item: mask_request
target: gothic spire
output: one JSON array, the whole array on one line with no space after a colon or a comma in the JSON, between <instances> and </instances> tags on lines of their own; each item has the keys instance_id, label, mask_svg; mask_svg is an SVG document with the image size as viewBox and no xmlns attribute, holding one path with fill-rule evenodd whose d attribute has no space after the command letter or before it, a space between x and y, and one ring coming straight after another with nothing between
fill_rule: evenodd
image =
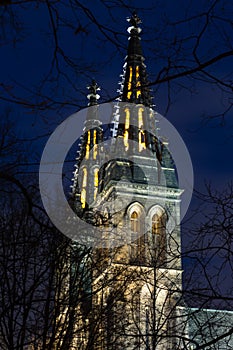
<instances>
[{"instance_id":1,"label":"gothic spire","mask_svg":"<svg viewBox=\"0 0 233 350\"><path fill-rule=\"evenodd\" d=\"M138 104L142 104L147 107L152 107L152 97L150 93L150 89L147 87L148 83L146 70L146 66L144 63L144 59L142 51L141 43L141 39L140 35L141 31L139 24L142 23L140 19L135 12L127 21L132 25L127 29L130 35L128 41L129 39L127 54L125 61L124 70L122 77L121 88L119 92L121 93L121 101L125 102L129 102Z\"/></svg>"},{"instance_id":2,"label":"gothic spire","mask_svg":"<svg viewBox=\"0 0 233 350\"><path fill-rule=\"evenodd\" d=\"M86 117L84 124L84 133L80 140L78 147L76 162L73 180L72 189L73 196L76 204L79 203L83 209L87 207L96 198L98 186L98 175L99 167L98 163L99 153L98 144L103 142L103 132L101 122L98 116L98 100L100 97L97 93L100 89L95 80L92 80L91 84L87 86L88 92L87 97L89 101Z\"/></svg>"}]
</instances>

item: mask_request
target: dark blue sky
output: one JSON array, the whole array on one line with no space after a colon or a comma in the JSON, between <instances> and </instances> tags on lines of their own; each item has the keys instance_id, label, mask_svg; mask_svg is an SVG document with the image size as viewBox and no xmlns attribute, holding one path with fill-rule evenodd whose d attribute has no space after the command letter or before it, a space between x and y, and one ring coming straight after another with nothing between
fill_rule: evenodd
<instances>
[{"instance_id":1,"label":"dark blue sky","mask_svg":"<svg viewBox=\"0 0 233 350\"><path fill-rule=\"evenodd\" d=\"M88 1L80 7L72 11L68 1L52 5L50 9L44 4L34 3L1 8L3 15L2 30L1 61L2 101L1 106L3 118L5 108L11 108L11 117L17 121L17 131L21 137L29 138L49 132L62 120L86 104L86 86L92 77L96 78L102 88L102 101L106 101L108 97L115 97L127 45L126 18L133 8L114 6L114 2L96 2ZM223 125L220 117L210 121L208 118L225 110L229 105L229 94L213 84L204 82L200 74L173 80L168 88L167 82L153 86L156 108L162 115L166 111L169 87L171 103L166 116L174 125L182 136L191 154L195 175L195 187L202 190L204 180L211 181L214 186L221 187L232 179L233 164L231 160L232 138L232 111L226 115ZM156 82L159 72L167 65L168 57L179 66L188 68L195 65L192 54L196 36L205 26L206 16L198 16L211 7L212 2L194 2L148 1L141 7L141 1L127 1L128 6L134 6L143 20L142 29L143 48L150 80ZM229 22L223 20L214 22L214 15L225 17L233 11L231 2L220 1L209 18L209 27L202 36L197 51L198 57L204 61L227 49L222 39L228 35L228 45L232 37ZM208 72L215 74L219 78L228 76L232 69L232 59L228 58L210 67ZM171 68L169 75L177 72L175 68ZM29 104L41 106L33 108ZM54 45L57 40L57 52ZM54 39L53 29L57 35ZM187 22L186 18L194 18ZM179 40L181 45L175 45Z\"/></svg>"},{"instance_id":2,"label":"dark blue sky","mask_svg":"<svg viewBox=\"0 0 233 350\"><path fill-rule=\"evenodd\" d=\"M232 178L233 171L232 152L233 146L232 109L223 118L214 116L224 113L232 103L232 91L228 86L232 78L232 55L222 59L193 74L174 79L166 79L197 67L199 61L204 63L232 49L232 25L233 3L229 1L188 1L182 0L174 1L124 1L124 7L121 1L73 1L24 2L12 0L12 6L0 6L1 19L0 48L1 63L0 68L1 83L0 92L2 121L9 119L15 123L13 128L17 138L22 139L21 145L25 153L26 163L38 164L45 144L50 134L60 122L81 108L87 106L86 87L92 78L96 79L102 89L100 102L105 102L117 95L118 83L127 49L127 18L135 8L142 21L142 44L150 81L156 83L152 86L154 93L154 101L157 111L166 117L177 129L183 138L192 158L196 190L204 190L205 181L212 183L214 188L222 190ZM26 167L33 178L38 179L38 165Z\"/></svg>"}]
</instances>

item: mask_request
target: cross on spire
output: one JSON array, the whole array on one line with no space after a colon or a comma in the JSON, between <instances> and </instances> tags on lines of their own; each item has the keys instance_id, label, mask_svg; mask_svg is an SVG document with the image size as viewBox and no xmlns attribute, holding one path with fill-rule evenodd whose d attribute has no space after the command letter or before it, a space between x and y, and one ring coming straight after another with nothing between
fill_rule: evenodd
<instances>
[{"instance_id":1,"label":"cross on spire","mask_svg":"<svg viewBox=\"0 0 233 350\"><path fill-rule=\"evenodd\" d=\"M142 23L141 19L137 16L136 12L134 11L131 17L129 18L127 18L127 20L133 27L138 28L138 24Z\"/></svg>"}]
</instances>

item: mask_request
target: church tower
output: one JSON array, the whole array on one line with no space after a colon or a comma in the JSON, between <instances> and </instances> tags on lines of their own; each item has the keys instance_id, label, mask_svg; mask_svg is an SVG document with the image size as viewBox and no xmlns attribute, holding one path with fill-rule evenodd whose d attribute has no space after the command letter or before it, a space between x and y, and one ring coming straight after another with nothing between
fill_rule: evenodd
<instances>
[{"instance_id":1,"label":"church tower","mask_svg":"<svg viewBox=\"0 0 233 350\"><path fill-rule=\"evenodd\" d=\"M93 81L89 88L90 109L84 127L84 134L80 144L72 192L74 206L79 214L85 216L87 212L98 220L93 224L100 227L102 245L92 250L90 262L91 274L89 283L91 292L91 298L89 310L85 317L86 329L81 341L79 338L80 349L107 350L137 349L144 350L172 350L184 348L186 332L184 319L181 314L182 306L182 280L180 226L180 198L182 191L178 186L175 165L169 150L168 142L159 133L159 128L152 102L153 98L150 89L142 50L140 20L135 13L129 20L129 38L127 54L121 78L118 101L114 104L114 111L111 123L110 152L105 150L104 146L98 147L103 141L103 129L98 117L98 85ZM98 160L102 157L101 165Z\"/></svg>"},{"instance_id":2,"label":"church tower","mask_svg":"<svg viewBox=\"0 0 233 350\"><path fill-rule=\"evenodd\" d=\"M103 141L103 131L101 127L101 123L98 116L98 100L100 97L97 92L100 89L94 79L87 88L89 92L87 96L89 100L88 106L89 106L83 130L84 133L80 140L78 154L76 161L72 188L72 201L75 207L75 210L81 214L88 206L91 203L96 199L98 187L98 175L99 171L98 162L98 144Z\"/></svg>"}]
</instances>

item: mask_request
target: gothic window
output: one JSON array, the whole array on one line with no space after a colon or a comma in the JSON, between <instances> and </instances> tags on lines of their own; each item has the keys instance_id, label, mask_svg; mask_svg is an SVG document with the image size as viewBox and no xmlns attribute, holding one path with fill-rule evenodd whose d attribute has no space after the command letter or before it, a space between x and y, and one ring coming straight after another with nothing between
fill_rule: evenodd
<instances>
[{"instance_id":1,"label":"gothic window","mask_svg":"<svg viewBox=\"0 0 233 350\"><path fill-rule=\"evenodd\" d=\"M82 208L85 208L86 202L86 189L83 188L81 192L81 202Z\"/></svg>"},{"instance_id":2,"label":"gothic window","mask_svg":"<svg viewBox=\"0 0 233 350\"><path fill-rule=\"evenodd\" d=\"M129 133L128 129L129 131L130 121L130 112L129 108L125 108L125 125L124 140L124 144L126 148L127 151L128 149L129 145L128 143Z\"/></svg>"},{"instance_id":3,"label":"gothic window","mask_svg":"<svg viewBox=\"0 0 233 350\"><path fill-rule=\"evenodd\" d=\"M96 142L96 128L93 132L93 143L95 146Z\"/></svg>"},{"instance_id":4,"label":"gothic window","mask_svg":"<svg viewBox=\"0 0 233 350\"><path fill-rule=\"evenodd\" d=\"M131 223L131 231L134 233L139 233L140 231L140 225L139 216L137 212L135 210L131 215L131 219L130 217Z\"/></svg>"},{"instance_id":5,"label":"gothic window","mask_svg":"<svg viewBox=\"0 0 233 350\"><path fill-rule=\"evenodd\" d=\"M81 202L82 208L85 208L86 204L86 195L87 179L87 169L84 167L82 171L82 181L81 198Z\"/></svg>"},{"instance_id":6,"label":"gothic window","mask_svg":"<svg viewBox=\"0 0 233 350\"><path fill-rule=\"evenodd\" d=\"M152 236L153 248L153 252L154 256L153 257L154 263L159 264L159 265L164 264L166 257L166 226L165 228L166 222L166 218L164 214L165 213L155 213L152 217L151 228Z\"/></svg>"},{"instance_id":7,"label":"gothic window","mask_svg":"<svg viewBox=\"0 0 233 350\"><path fill-rule=\"evenodd\" d=\"M133 70L131 65L129 68L129 77L128 88L127 99L131 99L130 98L132 94L131 87L132 89L132 80Z\"/></svg>"},{"instance_id":8,"label":"gothic window","mask_svg":"<svg viewBox=\"0 0 233 350\"><path fill-rule=\"evenodd\" d=\"M161 221L159 216L157 213L153 215L152 220L152 232L153 236L154 234L158 234L160 233L162 228L161 225Z\"/></svg>"},{"instance_id":9,"label":"gothic window","mask_svg":"<svg viewBox=\"0 0 233 350\"><path fill-rule=\"evenodd\" d=\"M85 155L86 159L89 159L90 147L90 135L91 137L90 133L90 129L87 134L87 139L86 150L86 154Z\"/></svg>"},{"instance_id":10,"label":"gothic window","mask_svg":"<svg viewBox=\"0 0 233 350\"><path fill-rule=\"evenodd\" d=\"M129 129L130 123L130 112L129 108L125 108L125 115L126 113L125 120L125 128L126 130Z\"/></svg>"},{"instance_id":11,"label":"gothic window","mask_svg":"<svg viewBox=\"0 0 233 350\"><path fill-rule=\"evenodd\" d=\"M141 87L140 79L139 66L136 66L136 82L137 80L136 85L138 88L136 93L137 99L141 94L140 85Z\"/></svg>"},{"instance_id":12,"label":"gothic window","mask_svg":"<svg viewBox=\"0 0 233 350\"><path fill-rule=\"evenodd\" d=\"M84 189L87 185L87 169L85 168L83 168L83 173L82 182L82 186Z\"/></svg>"},{"instance_id":13,"label":"gothic window","mask_svg":"<svg viewBox=\"0 0 233 350\"><path fill-rule=\"evenodd\" d=\"M143 115L144 109L143 108L139 108L138 113L138 125L139 129L143 128Z\"/></svg>"},{"instance_id":14,"label":"gothic window","mask_svg":"<svg viewBox=\"0 0 233 350\"><path fill-rule=\"evenodd\" d=\"M97 187L98 187L98 168L94 169L94 186Z\"/></svg>"},{"instance_id":15,"label":"gothic window","mask_svg":"<svg viewBox=\"0 0 233 350\"><path fill-rule=\"evenodd\" d=\"M131 236L132 243L131 241L131 262L138 263L143 263L145 255L144 232L143 234L142 229L142 219L141 215L137 211L133 211L130 216L130 220Z\"/></svg>"},{"instance_id":16,"label":"gothic window","mask_svg":"<svg viewBox=\"0 0 233 350\"><path fill-rule=\"evenodd\" d=\"M143 114L144 110L143 108L139 108L138 111L138 119L139 135L139 150L140 152L144 149L146 148L145 139L145 133L142 129L144 128L143 121Z\"/></svg>"},{"instance_id":17,"label":"gothic window","mask_svg":"<svg viewBox=\"0 0 233 350\"><path fill-rule=\"evenodd\" d=\"M98 188L98 177L99 169L97 168L95 169L94 170L94 199L96 199Z\"/></svg>"}]
</instances>

